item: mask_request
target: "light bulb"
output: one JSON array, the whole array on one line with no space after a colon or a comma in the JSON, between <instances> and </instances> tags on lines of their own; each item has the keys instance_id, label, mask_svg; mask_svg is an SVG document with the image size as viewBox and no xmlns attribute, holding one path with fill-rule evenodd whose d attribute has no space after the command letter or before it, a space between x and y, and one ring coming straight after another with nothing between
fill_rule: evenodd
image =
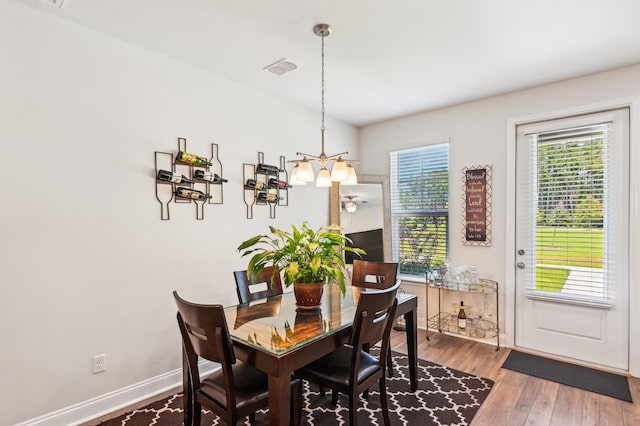
<instances>
[{"instance_id":1,"label":"light bulb","mask_svg":"<svg viewBox=\"0 0 640 426\"><path fill-rule=\"evenodd\" d=\"M299 186L306 185L308 181L302 180L300 179L299 174L299 169L300 169L297 164L293 167L289 181L291 185Z\"/></svg>"},{"instance_id":2,"label":"light bulb","mask_svg":"<svg viewBox=\"0 0 640 426\"><path fill-rule=\"evenodd\" d=\"M348 213L353 213L357 210L357 206L355 202L351 201L347 201L349 202L345 202L345 208Z\"/></svg>"},{"instance_id":3,"label":"light bulb","mask_svg":"<svg viewBox=\"0 0 640 426\"><path fill-rule=\"evenodd\" d=\"M332 185L331 176L328 170L324 166L320 169L316 182L316 186L319 187L331 187Z\"/></svg>"},{"instance_id":4,"label":"light bulb","mask_svg":"<svg viewBox=\"0 0 640 426\"><path fill-rule=\"evenodd\" d=\"M339 157L333 166L331 174L331 181L341 182L345 181L348 177L348 173L347 164Z\"/></svg>"},{"instance_id":5,"label":"light bulb","mask_svg":"<svg viewBox=\"0 0 640 426\"><path fill-rule=\"evenodd\" d=\"M348 175L346 180L341 183L343 185L356 185L358 182L356 173L354 167L350 165L347 166Z\"/></svg>"},{"instance_id":6,"label":"light bulb","mask_svg":"<svg viewBox=\"0 0 640 426\"><path fill-rule=\"evenodd\" d=\"M313 169L310 162L306 158L298 163L299 170L298 171L298 179L307 182L311 182L314 180L314 176Z\"/></svg>"}]
</instances>

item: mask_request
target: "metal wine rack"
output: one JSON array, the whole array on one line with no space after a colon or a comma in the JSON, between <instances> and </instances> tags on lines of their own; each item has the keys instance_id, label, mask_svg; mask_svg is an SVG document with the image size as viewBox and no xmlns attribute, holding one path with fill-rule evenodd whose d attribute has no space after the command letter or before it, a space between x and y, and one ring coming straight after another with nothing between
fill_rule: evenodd
<instances>
[{"instance_id":1,"label":"metal wine rack","mask_svg":"<svg viewBox=\"0 0 640 426\"><path fill-rule=\"evenodd\" d=\"M464 283L430 279L427 273L426 299L427 333L427 340L429 340L429 329L437 330L441 333L445 332L448 333L462 335L474 338L496 338L496 350L500 349L498 294L498 283L492 280L480 278L479 283L475 284ZM495 312L496 318L495 322L480 316L475 317L471 316L467 313L466 328L461 330L458 326L458 321L457 314L442 311L442 295L443 291L456 291L464 293L478 294L485 298L495 294ZM438 288L438 313L430 317L429 314L429 288ZM459 308L458 304L455 309Z\"/></svg>"},{"instance_id":2,"label":"metal wine rack","mask_svg":"<svg viewBox=\"0 0 640 426\"><path fill-rule=\"evenodd\" d=\"M204 204L223 204L223 187L222 182L215 183L194 179L195 170L205 170L223 177L222 170L222 164L219 159L218 154L218 145L212 142L211 147L211 154L208 160L212 164L209 166L200 166L179 162L172 153L155 151L155 176L158 176L158 170L169 170L175 173L183 175L193 181L193 183L174 183L160 180L156 178L156 197L161 206L161 220L170 220L169 206L171 202L178 204L195 204L196 208L196 216L197 220L204 220ZM178 186L200 191L211 197L210 198L198 200L179 197L175 195L175 191ZM187 143L185 138L178 138L178 151L188 152L187 147Z\"/></svg>"},{"instance_id":3,"label":"metal wine rack","mask_svg":"<svg viewBox=\"0 0 640 426\"><path fill-rule=\"evenodd\" d=\"M284 188L278 188L270 187L268 183L270 178L274 178L280 181L288 182L288 174L285 167L286 164L284 155L279 157L279 164L277 172L258 171L257 164L265 164L263 152L258 152L258 163L256 164L243 163L243 183L244 201L246 205L246 215L247 219L253 219L253 209L254 205L265 205L269 207L270 215L271 220L276 218L276 206L288 206L288 187ZM259 192L275 195L278 199L273 202L258 199ZM263 189L258 189L247 186L247 182L250 178L263 183Z\"/></svg>"}]
</instances>

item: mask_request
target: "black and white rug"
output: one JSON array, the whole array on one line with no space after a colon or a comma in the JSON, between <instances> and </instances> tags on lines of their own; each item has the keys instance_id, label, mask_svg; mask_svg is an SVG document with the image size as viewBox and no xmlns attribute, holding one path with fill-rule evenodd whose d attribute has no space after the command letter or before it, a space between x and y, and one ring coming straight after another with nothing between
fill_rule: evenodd
<instances>
[{"instance_id":1,"label":"black and white rug","mask_svg":"<svg viewBox=\"0 0 640 426\"><path fill-rule=\"evenodd\" d=\"M417 392L410 392L408 362L407 355L393 352L394 377L387 377L388 396L391 425L468 425L488 395L493 385L493 381L448 368L423 360L419 360L418 369L419 380ZM332 405L330 392L321 398L317 386L304 382L303 402L304 408L302 425L325 426L348 425L348 397L341 394L337 405ZM103 423L104 426L117 426L182 425L182 394L176 394L167 398ZM362 425L382 425L383 421L379 401L379 394L376 385L369 393L368 399L360 398L358 417L358 423ZM223 425L226 424L210 412L203 410L203 425ZM267 409L256 414L256 424L267 425L269 420Z\"/></svg>"}]
</instances>

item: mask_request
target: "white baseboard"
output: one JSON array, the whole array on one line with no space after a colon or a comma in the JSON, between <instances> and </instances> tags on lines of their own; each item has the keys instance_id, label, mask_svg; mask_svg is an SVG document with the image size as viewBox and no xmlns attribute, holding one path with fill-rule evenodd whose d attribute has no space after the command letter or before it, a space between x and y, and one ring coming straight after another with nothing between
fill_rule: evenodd
<instances>
[{"instance_id":1,"label":"white baseboard","mask_svg":"<svg viewBox=\"0 0 640 426\"><path fill-rule=\"evenodd\" d=\"M15 425L13 426L62 426L77 425L107 414L171 389L182 385L182 368L172 371L85 401L61 409ZM207 362L202 364L201 371L202 375L207 375L219 368L217 364Z\"/></svg>"}]
</instances>

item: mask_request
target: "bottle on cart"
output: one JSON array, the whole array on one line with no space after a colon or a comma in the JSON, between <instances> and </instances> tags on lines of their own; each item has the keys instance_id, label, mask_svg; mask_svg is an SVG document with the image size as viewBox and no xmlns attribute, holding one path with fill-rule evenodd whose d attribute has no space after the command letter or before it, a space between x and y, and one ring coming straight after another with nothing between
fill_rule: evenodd
<instances>
[{"instance_id":1,"label":"bottle on cart","mask_svg":"<svg viewBox=\"0 0 640 426\"><path fill-rule=\"evenodd\" d=\"M217 174L208 171L202 170L195 170L194 174L194 178L199 180L211 182L209 183L219 183L228 182L228 180L221 177Z\"/></svg>"},{"instance_id":2,"label":"bottle on cart","mask_svg":"<svg viewBox=\"0 0 640 426\"><path fill-rule=\"evenodd\" d=\"M262 163L258 163L256 167L256 173L277 175L280 171L279 167L267 164Z\"/></svg>"},{"instance_id":3,"label":"bottle on cart","mask_svg":"<svg viewBox=\"0 0 640 426\"><path fill-rule=\"evenodd\" d=\"M195 166L207 167L213 165L206 158L200 157L194 154L183 151L179 151L176 160L179 162Z\"/></svg>"},{"instance_id":4,"label":"bottle on cart","mask_svg":"<svg viewBox=\"0 0 640 426\"><path fill-rule=\"evenodd\" d=\"M257 199L261 201L265 201L273 203L278 201L278 196L275 194L265 192L261 192L256 195Z\"/></svg>"},{"instance_id":5,"label":"bottle on cart","mask_svg":"<svg viewBox=\"0 0 640 426\"><path fill-rule=\"evenodd\" d=\"M249 188L260 190L264 188L266 186L265 185L262 181L258 181L254 179L248 179L246 182L245 186Z\"/></svg>"},{"instance_id":6,"label":"bottle on cart","mask_svg":"<svg viewBox=\"0 0 640 426\"><path fill-rule=\"evenodd\" d=\"M201 191L183 187L177 187L175 191L176 196L184 198L192 199L197 200L212 198L212 196L205 193Z\"/></svg>"},{"instance_id":7,"label":"bottle on cart","mask_svg":"<svg viewBox=\"0 0 640 426\"><path fill-rule=\"evenodd\" d=\"M157 173L157 179L163 181L174 183L179 183L190 184L194 182L185 176L177 173L160 169Z\"/></svg>"},{"instance_id":8,"label":"bottle on cart","mask_svg":"<svg viewBox=\"0 0 640 426\"><path fill-rule=\"evenodd\" d=\"M467 317L464 308L464 303L462 300L460 303L460 308L458 314L458 320L457 318L458 324L458 328L461 330L467 329L466 328Z\"/></svg>"},{"instance_id":9,"label":"bottle on cart","mask_svg":"<svg viewBox=\"0 0 640 426\"><path fill-rule=\"evenodd\" d=\"M269 187L274 188L284 189L292 187L286 181L282 181L274 178L270 178L269 181Z\"/></svg>"}]
</instances>

